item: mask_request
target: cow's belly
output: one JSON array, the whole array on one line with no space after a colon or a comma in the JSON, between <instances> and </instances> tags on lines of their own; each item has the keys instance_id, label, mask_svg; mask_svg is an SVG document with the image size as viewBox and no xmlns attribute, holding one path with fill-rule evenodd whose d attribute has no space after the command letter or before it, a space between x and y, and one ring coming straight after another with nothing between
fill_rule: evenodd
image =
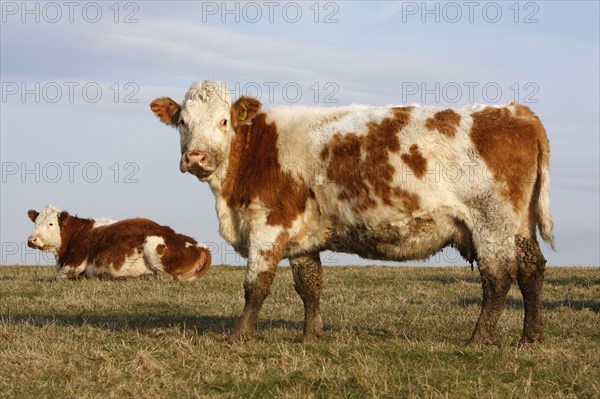
<instances>
[{"instance_id":1,"label":"cow's belly","mask_svg":"<svg viewBox=\"0 0 600 399\"><path fill-rule=\"evenodd\" d=\"M114 264L106 265L101 263L89 264L85 271L86 276L89 278L101 277L118 278L136 277L147 274L154 274L147 262L142 254L135 254L125 259L125 260L121 266L116 268Z\"/></svg>"},{"instance_id":2,"label":"cow's belly","mask_svg":"<svg viewBox=\"0 0 600 399\"><path fill-rule=\"evenodd\" d=\"M384 223L372 226L362 225L352 226L334 233L326 245L329 250L356 254L364 258L383 260L404 261L409 260L424 259L429 257L448 245L455 245L464 240L463 233L458 225L451 219L440 219L416 218L404 223Z\"/></svg>"}]
</instances>

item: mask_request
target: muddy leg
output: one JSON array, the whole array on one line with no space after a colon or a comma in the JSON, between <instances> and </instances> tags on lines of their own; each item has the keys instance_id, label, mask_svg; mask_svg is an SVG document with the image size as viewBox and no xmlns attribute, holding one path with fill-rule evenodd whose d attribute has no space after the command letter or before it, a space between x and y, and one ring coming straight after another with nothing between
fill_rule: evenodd
<instances>
[{"instance_id":1,"label":"muddy leg","mask_svg":"<svg viewBox=\"0 0 600 399\"><path fill-rule=\"evenodd\" d=\"M506 297L516 273L516 263L514 257L514 245L511 250L508 250L509 245L505 245L497 253L496 257L481 255L480 260L479 269L482 283L483 293L482 309L474 331L470 341L468 345L475 347L492 344L498 320L503 311Z\"/></svg>"},{"instance_id":2,"label":"muddy leg","mask_svg":"<svg viewBox=\"0 0 600 399\"><path fill-rule=\"evenodd\" d=\"M317 253L312 255L299 257L290 259L295 283L295 289L303 301L305 314L303 341L308 342L314 341L322 335L323 331L323 325L320 310L320 296L323 281L322 274L322 267L319 254Z\"/></svg>"},{"instance_id":3,"label":"muddy leg","mask_svg":"<svg viewBox=\"0 0 600 399\"><path fill-rule=\"evenodd\" d=\"M541 299L543 280L546 261L539 247L538 243L534 240L517 235L515 238L517 250L517 264L518 268L517 279L523 297L524 307L524 317L523 330L520 342L521 345L540 341L544 340L542 322L542 303Z\"/></svg>"},{"instance_id":4,"label":"muddy leg","mask_svg":"<svg viewBox=\"0 0 600 399\"><path fill-rule=\"evenodd\" d=\"M254 282L247 281L244 283L245 297L245 306L236 329L228 338L228 343L242 342L252 338L256 328L259 313L263 303L270 291L270 287L275 277L275 270L260 273Z\"/></svg>"}]
</instances>

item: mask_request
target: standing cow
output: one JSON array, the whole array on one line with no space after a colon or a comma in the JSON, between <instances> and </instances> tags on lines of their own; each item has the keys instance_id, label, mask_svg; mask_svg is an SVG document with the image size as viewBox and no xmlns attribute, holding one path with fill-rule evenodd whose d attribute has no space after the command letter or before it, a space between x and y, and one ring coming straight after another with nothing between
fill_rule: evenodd
<instances>
[{"instance_id":1,"label":"standing cow","mask_svg":"<svg viewBox=\"0 0 600 399\"><path fill-rule=\"evenodd\" d=\"M171 276L175 280L190 280L200 277L208 271L211 263L211 255L207 248L190 237L176 233L170 227L162 226L150 220L141 218L116 221L105 219L85 219L74 216L49 204L41 213L34 210L28 211L28 216L35 224L35 229L27 240L30 247L53 253L56 257L56 279L75 278L84 275L89 278L100 277L116 278L135 277L146 275Z\"/></svg>"},{"instance_id":2,"label":"standing cow","mask_svg":"<svg viewBox=\"0 0 600 399\"><path fill-rule=\"evenodd\" d=\"M399 261L427 258L446 246L455 246L466 259L478 263L483 289L482 309L469 344L474 345L490 344L511 283L516 277L524 299L525 315L521 344L542 340L541 293L545 261L536 240L536 227L544 240L553 244L553 224L549 204L549 143L542 123L528 107L515 103L504 106L471 105L462 108L345 106L334 108L281 106L264 112L258 99L243 96L232 104L225 84L207 81L191 85L181 105L168 97L153 100L150 107L162 122L179 130L181 142L180 169L208 183L215 196L221 234L248 262L245 280L245 306L237 328L229 338L230 343L251 337L255 330L259 311L269 292L279 262L284 256L290 259L297 291L305 304L304 341L311 341L323 334L319 302L322 284L322 268L318 252L328 250L354 253L366 258Z\"/></svg>"}]
</instances>

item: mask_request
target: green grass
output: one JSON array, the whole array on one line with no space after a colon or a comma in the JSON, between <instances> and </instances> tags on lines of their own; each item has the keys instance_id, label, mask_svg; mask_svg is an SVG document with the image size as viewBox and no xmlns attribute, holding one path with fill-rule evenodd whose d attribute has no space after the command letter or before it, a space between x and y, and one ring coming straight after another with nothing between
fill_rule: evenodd
<instances>
[{"instance_id":1,"label":"green grass","mask_svg":"<svg viewBox=\"0 0 600 399\"><path fill-rule=\"evenodd\" d=\"M544 294L546 342L536 346L517 349L522 322L522 304L517 285L512 288L497 333L497 346L481 349L465 348L478 315L481 290L478 274L468 268L348 267L326 268L322 307L326 335L316 344L299 344L303 317L301 301L293 289L291 269L280 267L272 292L264 306L255 340L231 347L224 342L243 308L243 268L216 266L200 281L187 283L158 280L52 282L52 267L0 267L0 398L122 398L287 397L296 398L323 397L366 398L370 397L531 398L599 398L600 390L600 268L547 268Z\"/></svg>"}]
</instances>

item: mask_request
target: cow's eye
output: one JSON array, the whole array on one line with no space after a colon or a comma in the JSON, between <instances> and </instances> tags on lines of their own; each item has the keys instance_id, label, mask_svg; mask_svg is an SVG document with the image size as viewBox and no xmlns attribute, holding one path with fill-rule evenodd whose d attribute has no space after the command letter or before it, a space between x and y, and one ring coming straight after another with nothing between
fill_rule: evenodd
<instances>
[{"instance_id":1,"label":"cow's eye","mask_svg":"<svg viewBox=\"0 0 600 399\"><path fill-rule=\"evenodd\" d=\"M221 122L221 126L227 126L227 119L223 119Z\"/></svg>"},{"instance_id":2,"label":"cow's eye","mask_svg":"<svg viewBox=\"0 0 600 399\"><path fill-rule=\"evenodd\" d=\"M53 223L49 223L49 226L53 226L54 224Z\"/></svg>"}]
</instances>

